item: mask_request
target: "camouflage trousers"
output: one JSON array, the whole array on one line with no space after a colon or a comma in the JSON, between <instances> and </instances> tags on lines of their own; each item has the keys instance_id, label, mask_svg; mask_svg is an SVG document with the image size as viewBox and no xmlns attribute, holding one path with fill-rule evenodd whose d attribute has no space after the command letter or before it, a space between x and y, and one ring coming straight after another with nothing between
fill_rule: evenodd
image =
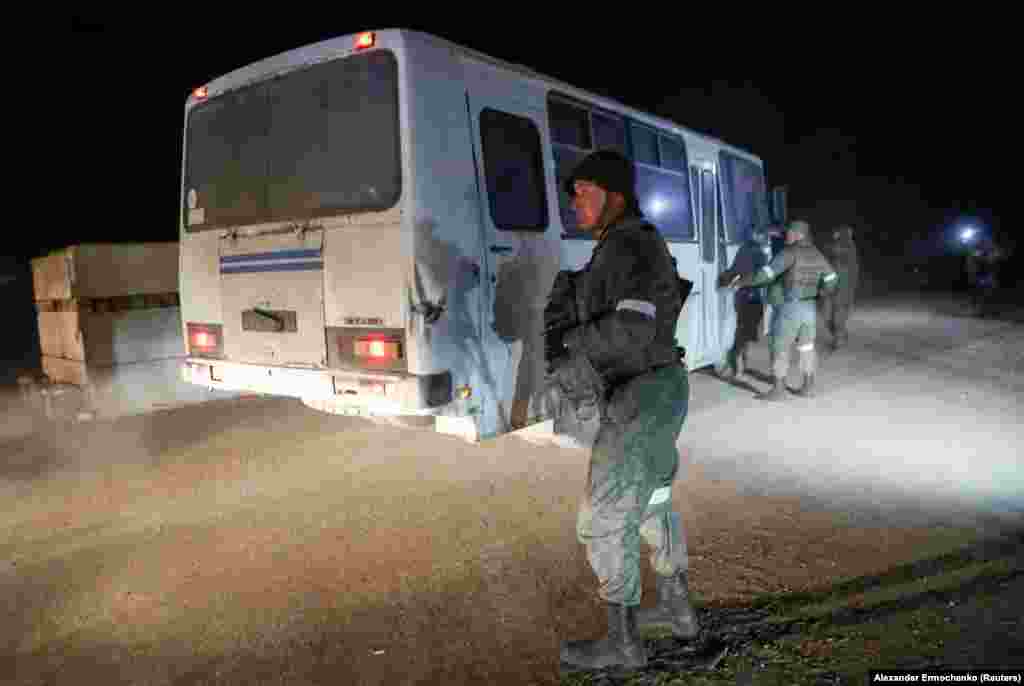
<instances>
[{"instance_id":1,"label":"camouflage trousers","mask_svg":"<svg viewBox=\"0 0 1024 686\"><path fill-rule=\"evenodd\" d=\"M813 299L804 301L786 302L774 308L771 324L770 349L773 377L784 379L788 373L790 362L790 349L795 343L800 354L800 370L806 374L813 374L816 370L815 340L816 336L816 304Z\"/></svg>"},{"instance_id":2,"label":"camouflage trousers","mask_svg":"<svg viewBox=\"0 0 1024 686\"><path fill-rule=\"evenodd\" d=\"M852 309L851 299L843 294L835 294L837 295L820 297L818 305L819 315L823 323L832 337L833 345L837 347L847 344L849 338L848 327L848 322Z\"/></svg>"},{"instance_id":3,"label":"camouflage trousers","mask_svg":"<svg viewBox=\"0 0 1024 686\"><path fill-rule=\"evenodd\" d=\"M589 562L599 580L599 594L606 602L630 606L639 605L642 593L640 568L641 538L652 548L650 560L656 573L667 577L689 567L684 534L679 515L672 510L671 490L679 469L679 454L676 444L687 414L689 389L686 367L676 364L653 371L629 381L614 392L602 417L592 452L587 483L577 522L577 538L586 548Z\"/></svg>"}]
</instances>

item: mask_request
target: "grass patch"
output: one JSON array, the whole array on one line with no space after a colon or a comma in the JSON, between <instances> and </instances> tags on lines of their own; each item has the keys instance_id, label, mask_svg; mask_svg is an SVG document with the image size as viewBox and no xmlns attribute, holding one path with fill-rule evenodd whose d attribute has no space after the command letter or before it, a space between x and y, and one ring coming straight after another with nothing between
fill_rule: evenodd
<instances>
[{"instance_id":1,"label":"grass patch","mask_svg":"<svg viewBox=\"0 0 1024 686\"><path fill-rule=\"evenodd\" d=\"M641 674L609 681L606 676L583 673L565 675L560 682L560 686L595 686L602 683L617 686L723 686L727 684L773 684L785 685L826 683L863 684L867 670L940 663L948 657L947 648L972 630L957 619L947 594L966 593L970 597L957 596L958 603L972 615L985 616L984 608L1006 602L995 590L1000 580L1009 580L1021 572L1020 554L1005 555L1007 548L989 544L964 549L900 567L881 575L850 580L822 592L763 596L752 602L754 608L772 612L761 625L799 622L793 633L774 640L754 641L734 651L712 672ZM832 621L853 609L852 620ZM858 620L857 611L882 610L865 614ZM931 574L914 577L927 569Z\"/></svg>"},{"instance_id":2,"label":"grass patch","mask_svg":"<svg viewBox=\"0 0 1024 686\"><path fill-rule=\"evenodd\" d=\"M868 670L907 664L908 659L917 662L940 659L946 643L958 637L963 628L947 620L946 613L938 606L893 613L884 618L842 628L826 624L816 625L807 635L789 638L755 646L745 665L737 665L736 669L748 671L757 670L756 684L807 684L826 674L839 674L843 683L861 683Z\"/></svg>"},{"instance_id":3,"label":"grass patch","mask_svg":"<svg viewBox=\"0 0 1024 686\"><path fill-rule=\"evenodd\" d=\"M953 530L949 540L934 547L932 556L924 555L916 561L898 566L881 574L860 577L842 582L824 590L794 593L767 593L750 602L754 609L767 610L780 617L789 617L811 606L841 605L843 599L859 595L870 596L888 588L900 588L920 582L924 579L934 580L970 567L979 572L985 569L985 558L1000 556L1012 552L1012 543L991 543L991 548L986 555L985 544L963 545L964 538ZM1013 565L1012 558L1003 558L1001 563ZM949 549L953 541L958 544L955 550Z\"/></svg>"},{"instance_id":4,"label":"grass patch","mask_svg":"<svg viewBox=\"0 0 1024 686\"><path fill-rule=\"evenodd\" d=\"M864 592L838 590L819 598L805 599L800 606L789 605L787 614L773 616L772 621L790 621L796 619L818 619L828 617L847 608L869 609L932 592L951 591L969 582L982 579L1004 577L1015 569L1015 562L1009 558L972 564L939 575L896 583Z\"/></svg>"},{"instance_id":5,"label":"grass patch","mask_svg":"<svg viewBox=\"0 0 1024 686\"><path fill-rule=\"evenodd\" d=\"M941 608L923 608L890 615L884 619L846 627L818 625L806 635L751 645L749 654L726 658L716 671L684 674L639 674L624 681L613 682L625 686L718 686L746 684L790 686L815 683L827 676L839 676L842 684L863 684L867 670L904 665L910 656L915 662L941 658L946 643L959 635L961 628L947 620ZM592 686L607 682L593 675L581 673L563 677L559 686Z\"/></svg>"}]
</instances>

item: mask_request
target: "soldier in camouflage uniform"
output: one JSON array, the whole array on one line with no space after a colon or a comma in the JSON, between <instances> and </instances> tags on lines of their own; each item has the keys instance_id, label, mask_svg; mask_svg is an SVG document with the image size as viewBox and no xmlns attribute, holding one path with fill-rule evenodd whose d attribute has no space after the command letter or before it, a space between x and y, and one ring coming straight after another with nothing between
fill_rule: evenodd
<instances>
[{"instance_id":1,"label":"soldier in camouflage uniform","mask_svg":"<svg viewBox=\"0 0 1024 686\"><path fill-rule=\"evenodd\" d=\"M770 347L772 363L773 387L768 391L757 396L762 400L785 400L784 380L788 372L790 347L795 343L800 354L800 366L804 382L797 392L802 395L811 395L814 385L816 366L815 342L816 332L816 301L821 293L832 293L839 276L810 239L810 227L805 221L794 221L787 226L785 247L769 264L758 271L742 277L732 285L738 288L769 285L769 302L782 301L772 319Z\"/></svg>"},{"instance_id":2,"label":"soldier in camouflage uniform","mask_svg":"<svg viewBox=\"0 0 1024 686\"><path fill-rule=\"evenodd\" d=\"M635 173L632 163L617 152L601 151L584 158L565 183L581 228L590 232L597 242L591 259L578 277L581 324L564 336L568 354L550 373L559 387L580 388L580 378L590 377L599 391L600 426L592 451L586 486L577 521L577 533L599 582L599 594L608 606L608 633L601 639L563 643L560 659L570 668L597 668L615 665L643 667L647 658L637 630L646 627L667 627L679 636L694 638L699 627L688 597L686 571L688 562L679 515L672 511L671 492L680 464L676 444L688 410L688 376L675 341L675 327L682 307L684 288L663 237L642 215L635 194ZM640 550L641 538L654 549L650 559L658 576L658 602L655 607L638 611L641 595Z\"/></svg>"},{"instance_id":3,"label":"soldier in camouflage uniform","mask_svg":"<svg viewBox=\"0 0 1024 686\"><path fill-rule=\"evenodd\" d=\"M977 246L969 251L967 255L967 262L968 280L971 290L971 310L977 316L983 317L991 313L994 297L999 287L999 265L1005 258L1005 253L991 239L985 238Z\"/></svg>"},{"instance_id":4,"label":"soldier in camouflage uniform","mask_svg":"<svg viewBox=\"0 0 1024 686\"><path fill-rule=\"evenodd\" d=\"M831 348L833 352L846 345L849 337L847 323L854 305L859 279L859 261L856 246L853 239L853 229L847 225L833 231L833 239L823 252L839 276L835 290L832 294L819 299L821 318L832 337Z\"/></svg>"}]
</instances>

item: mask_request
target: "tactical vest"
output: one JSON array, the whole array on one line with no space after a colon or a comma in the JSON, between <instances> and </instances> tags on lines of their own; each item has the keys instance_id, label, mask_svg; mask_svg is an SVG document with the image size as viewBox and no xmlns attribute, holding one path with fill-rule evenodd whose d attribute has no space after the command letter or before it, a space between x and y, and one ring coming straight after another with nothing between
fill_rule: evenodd
<instances>
[{"instance_id":1,"label":"tactical vest","mask_svg":"<svg viewBox=\"0 0 1024 686\"><path fill-rule=\"evenodd\" d=\"M786 301L810 300L818 297L823 276L831 272L831 267L821 252L812 244L808 242L800 242L790 245L785 249L794 253L794 264L784 272L782 281Z\"/></svg>"}]
</instances>

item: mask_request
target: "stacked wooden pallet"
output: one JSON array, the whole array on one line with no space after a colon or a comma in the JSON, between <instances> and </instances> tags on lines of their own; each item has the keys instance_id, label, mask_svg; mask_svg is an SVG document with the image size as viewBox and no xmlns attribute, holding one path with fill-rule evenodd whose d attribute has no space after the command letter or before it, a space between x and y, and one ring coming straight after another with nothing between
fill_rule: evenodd
<instances>
[{"instance_id":1,"label":"stacked wooden pallet","mask_svg":"<svg viewBox=\"0 0 1024 686\"><path fill-rule=\"evenodd\" d=\"M48 401L59 395L79 397L74 413L90 416L114 416L143 413L163 408L224 396L182 381L179 368L186 354L178 295L178 243L86 244L71 246L32 261L33 285L45 382L40 389Z\"/></svg>"},{"instance_id":2,"label":"stacked wooden pallet","mask_svg":"<svg viewBox=\"0 0 1024 686\"><path fill-rule=\"evenodd\" d=\"M37 311L43 372L52 382L86 386L113 365L137 363L183 356L185 351L181 332L178 297L178 243L137 243L133 244L92 244L71 246L32 261L33 283Z\"/></svg>"}]
</instances>

